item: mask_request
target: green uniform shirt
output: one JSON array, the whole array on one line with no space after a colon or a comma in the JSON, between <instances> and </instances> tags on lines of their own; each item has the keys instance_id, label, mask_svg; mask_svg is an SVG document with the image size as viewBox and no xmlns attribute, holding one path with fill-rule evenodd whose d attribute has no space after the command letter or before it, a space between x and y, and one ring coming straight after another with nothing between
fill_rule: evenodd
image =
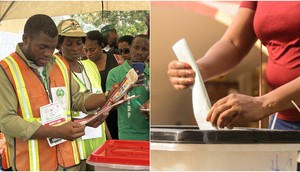
<instances>
[{"instance_id":1,"label":"green uniform shirt","mask_svg":"<svg viewBox=\"0 0 300 172\"><path fill-rule=\"evenodd\" d=\"M118 119L119 135L119 139L124 140L149 140L149 119L145 119L140 110L140 106L148 100L149 100L149 91L148 87L149 79L149 67L145 64L144 74L146 79L144 82L146 86L140 86L136 87L131 91L129 92L130 96L135 95L141 95L136 99L131 100L118 107ZM120 83L125 77L127 73L132 68L126 60L123 64L112 69L110 71L107 78L106 86L107 90L110 90L113 84L117 82Z\"/></svg>"}]
</instances>

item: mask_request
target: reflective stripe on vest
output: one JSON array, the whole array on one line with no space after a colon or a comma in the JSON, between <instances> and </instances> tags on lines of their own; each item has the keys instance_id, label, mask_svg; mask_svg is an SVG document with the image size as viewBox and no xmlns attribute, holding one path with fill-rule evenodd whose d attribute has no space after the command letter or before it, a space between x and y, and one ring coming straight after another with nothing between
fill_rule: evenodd
<instances>
[{"instance_id":1,"label":"reflective stripe on vest","mask_svg":"<svg viewBox=\"0 0 300 172\"><path fill-rule=\"evenodd\" d=\"M29 101L27 92L21 71L19 70L18 65L11 55L7 58L3 59L8 65L12 73L16 86L16 90L17 94L19 101L21 107L22 115L23 113L23 118L28 121L32 121L34 119L33 116L31 107ZM30 171L39 171L40 169L39 162L38 145L37 140L30 139L32 140L28 140L28 146L30 162Z\"/></svg>"},{"instance_id":2,"label":"reflective stripe on vest","mask_svg":"<svg viewBox=\"0 0 300 172\"><path fill-rule=\"evenodd\" d=\"M79 154L80 152L79 156L80 154L80 159L82 160L86 159L87 155L85 147L85 143L82 139L82 138L83 137L79 138L76 140L78 144Z\"/></svg>"},{"instance_id":3,"label":"reflective stripe on vest","mask_svg":"<svg viewBox=\"0 0 300 172\"><path fill-rule=\"evenodd\" d=\"M104 122L101 126L102 137L84 140L82 138L78 138L77 140L79 152L80 152L80 156L81 160L85 160L90 155L91 151L95 149L101 145L106 141L105 128L105 124ZM100 91L97 93L103 93L101 85L101 77L97 67L95 63L88 59L86 60L82 60L81 62L86 72L87 76L89 78L92 88L94 94L98 89ZM82 84L76 76L72 77L79 83L80 87L80 91L84 91L87 89L85 85ZM72 114L75 114L80 112L73 112L72 110Z\"/></svg>"},{"instance_id":4,"label":"reflective stripe on vest","mask_svg":"<svg viewBox=\"0 0 300 172\"><path fill-rule=\"evenodd\" d=\"M103 93L103 91L101 85L101 76L95 63L92 61L88 59L86 60L82 60L80 61L84 67L87 75L89 79L93 90L91 91L94 93L98 93L96 94Z\"/></svg>"},{"instance_id":5,"label":"reflective stripe on vest","mask_svg":"<svg viewBox=\"0 0 300 172\"><path fill-rule=\"evenodd\" d=\"M38 170L42 169L46 170L48 169L55 170L57 167L57 162L63 167L67 168L76 165L80 163L80 159L76 141L71 142L69 141L60 144L56 146L57 150L54 157L50 157L50 162L46 168L40 163L45 163L45 161L42 162L38 155L40 149L42 149L44 145L48 152L53 152L53 148L50 148L46 140L29 140L25 141L28 146L28 150L25 155L23 151L22 156L15 156L14 161L17 169L18 161L18 157L24 157L24 154L27 158L28 164L22 164L19 169ZM35 104L31 104L32 99L30 99L28 93L32 94L32 90L25 89L25 83L28 87L28 76L25 77L21 71L24 67L26 65L16 53L13 53L12 55L2 60L6 63L7 69L5 70L9 70L11 83L14 83L16 94L18 97L20 106L18 112L19 115L26 120L31 122L34 121L41 121L37 114L33 114L33 111L37 111L37 107ZM58 82L52 82L65 87L67 93L65 97L67 102L65 112L70 115L70 109L71 105L70 96L70 74L68 68L62 60L58 58L53 69L50 74L51 79L56 78L54 74L61 74L57 77L59 78ZM22 143L16 138L15 148L19 148L17 143ZM40 155L44 161L46 155ZM52 84L51 88L57 86ZM38 144L33 144L30 142L35 142ZM70 116L68 119L71 120ZM19 86L23 86L23 90L22 87ZM67 155L64 154L67 153Z\"/></svg>"},{"instance_id":6,"label":"reflective stripe on vest","mask_svg":"<svg viewBox=\"0 0 300 172\"><path fill-rule=\"evenodd\" d=\"M56 61L58 65L62 72L63 76L65 80L66 86L66 92L68 93L70 92L69 88L70 89L68 73L67 68L64 62L57 56L54 57L56 57ZM71 120L70 107L70 94L66 94L67 105L66 110L67 108L66 113L68 120L69 121Z\"/></svg>"},{"instance_id":7,"label":"reflective stripe on vest","mask_svg":"<svg viewBox=\"0 0 300 172\"><path fill-rule=\"evenodd\" d=\"M55 55L54 56L56 57L56 61L58 65L62 72L63 76L65 80L66 86L66 92L69 93L70 93L70 88L69 81L70 81L68 72L67 68L65 64L59 56ZM66 109L67 120L70 121L71 121L71 110L70 112L71 106L71 99L70 94L66 94L67 110ZM80 159L78 158L80 154L79 153L77 148L76 141L73 141L71 142L74 154L74 159L76 164L78 164L80 163Z\"/></svg>"}]
</instances>

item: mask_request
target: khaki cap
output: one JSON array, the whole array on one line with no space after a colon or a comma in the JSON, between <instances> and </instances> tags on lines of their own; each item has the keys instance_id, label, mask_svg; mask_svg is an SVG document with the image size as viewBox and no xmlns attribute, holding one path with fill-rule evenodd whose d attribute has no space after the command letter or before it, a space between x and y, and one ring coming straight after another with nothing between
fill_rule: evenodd
<instances>
[{"instance_id":1,"label":"khaki cap","mask_svg":"<svg viewBox=\"0 0 300 172\"><path fill-rule=\"evenodd\" d=\"M67 20L63 20L58 24L57 28L58 30L58 34L62 36L73 37L86 37L86 33L81 29L80 25L76 20L72 19L65 19Z\"/></svg>"}]
</instances>

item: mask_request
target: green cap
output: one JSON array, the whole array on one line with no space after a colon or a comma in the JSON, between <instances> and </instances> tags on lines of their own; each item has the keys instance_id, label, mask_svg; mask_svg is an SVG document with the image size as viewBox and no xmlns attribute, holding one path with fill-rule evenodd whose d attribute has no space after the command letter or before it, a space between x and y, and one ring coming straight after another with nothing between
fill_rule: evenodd
<instances>
[{"instance_id":1,"label":"green cap","mask_svg":"<svg viewBox=\"0 0 300 172\"><path fill-rule=\"evenodd\" d=\"M58 30L58 34L62 36L73 37L86 37L86 33L81 29L80 25L76 20L72 19L65 19L67 20L63 20L58 24L57 28Z\"/></svg>"},{"instance_id":2,"label":"green cap","mask_svg":"<svg viewBox=\"0 0 300 172\"><path fill-rule=\"evenodd\" d=\"M108 32L116 28L113 27L113 25L107 25L103 27L102 27L101 31L102 35L106 37L108 34Z\"/></svg>"}]
</instances>

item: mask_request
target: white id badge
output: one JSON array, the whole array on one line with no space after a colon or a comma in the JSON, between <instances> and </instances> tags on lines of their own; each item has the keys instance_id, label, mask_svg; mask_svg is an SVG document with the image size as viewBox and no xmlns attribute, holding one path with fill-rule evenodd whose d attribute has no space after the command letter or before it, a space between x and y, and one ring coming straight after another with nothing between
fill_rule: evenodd
<instances>
[{"instance_id":1,"label":"white id badge","mask_svg":"<svg viewBox=\"0 0 300 172\"><path fill-rule=\"evenodd\" d=\"M51 88L52 98L53 103L58 103L62 105L63 109L65 112L69 110L65 109L67 108L66 95L67 94L66 91L66 87L53 87L55 88Z\"/></svg>"},{"instance_id":2,"label":"white id badge","mask_svg":"<svg viewBox=\"0 0 300 172\"><path fill-rule=\"evenodd\" d=\"M57 103L53 103L55 104L50 104L40 107L41 121L43 126L51 126L60 125L66 122L67 122L67 120L66 116L64 112L65 112L61 104ZM61 138L47 138L50 147L52 147L61 143L67 141Z\"/></svg>"}]
</instances>

